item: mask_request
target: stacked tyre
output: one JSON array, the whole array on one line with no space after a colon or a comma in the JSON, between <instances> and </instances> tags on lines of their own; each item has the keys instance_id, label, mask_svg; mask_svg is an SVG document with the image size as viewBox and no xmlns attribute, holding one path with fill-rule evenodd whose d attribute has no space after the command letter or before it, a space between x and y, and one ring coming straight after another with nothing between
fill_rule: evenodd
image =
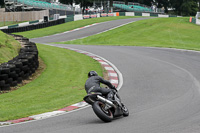
<instances>
[{"instance_id":1,"label":"stacked tyre","mask_svg":"<svg viewBox=\"0 0 200 133\"><path fill-rule=\"evenodd\" d=\"M31 42L29 42L27 38L24 38L20 36L16 36L18 37L14 37L18 40L23 40L23 45L24 47L20 49L19 55L12 60L9 61L0 65L0 89L1 91L10 90L10 87L16 86L17 84L23 82L21 81L30 77L37 69L39 65L38 56L38 50L35 43Z\"/></svg>"},{"instance_id":2,"label":"stacked tyre","mask_svg":"<svg viewBox=\"0 0 200 133\"><path fill-rule=\"evenodd\" d=\"M23 45L27 43L29 43L29 39L19 35L14 35L15 39L16 40L17 40Z\"/></svg>"}]
</instances>

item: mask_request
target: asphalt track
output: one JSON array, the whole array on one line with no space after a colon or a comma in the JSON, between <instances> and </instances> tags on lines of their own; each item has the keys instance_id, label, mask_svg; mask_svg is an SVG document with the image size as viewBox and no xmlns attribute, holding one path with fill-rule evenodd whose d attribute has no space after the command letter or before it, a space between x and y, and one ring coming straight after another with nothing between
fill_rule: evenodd
<instances>
[{"instance_id":1,"label":"asphalt track","mask_svg":"<svg viewBox=\"0 0 200 133\"><path fill-rule=\"evenodd\" d=\"M91 26L87 28L81 29L83 30L73 31L69 33L65 33L52 35L47 37L44 37L32 39L30 40L34 42L44 43L55 42L59 42L69 40L74 40L74 39L86 37L91 35L106 31L107 30L111 29L124 24L136 21L146 19L150 19L148 18L136 18L132 19L128 19L118 20L111 21L100 23L94 26Z\"/></svg>"},{"instance_id":2,"label":"asphalt track","mask_svg":"<svg viewBox=\"0 0 200 133\"><path fill-rule=\"evenodd\" d=\"M124 83L119 93L123 101L129 109L130 115L129 117L121 117L114 120L110 123L105 123L98 119L90 107L79 110L63 115L42 120L36 121L4 127L0 127L0 133L77 133L95 133L93 132L102 133L106 132L125 133L200 133L200 72L199 70L200 66L200 53L180 50L155 48L119 46L90 46L68 45L56 45L56 46L77 48L83 50L99 55L113 63L121 72L123 75ZM37 40L39 43L40 39Z\"/></svg>"}]
</instances>

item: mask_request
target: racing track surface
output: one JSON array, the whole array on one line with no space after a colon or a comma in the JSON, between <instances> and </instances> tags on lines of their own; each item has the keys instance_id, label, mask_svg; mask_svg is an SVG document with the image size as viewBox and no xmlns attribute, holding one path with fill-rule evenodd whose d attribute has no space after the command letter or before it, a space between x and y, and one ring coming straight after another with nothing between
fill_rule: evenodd
<instances>
[{"instance_id":1,"label":"racing track surface","mask_svg":"<svg viewBox=\"0 0 200 133\"><path fill-rule=\"evenodd\" d=\"M200 64L200 53L194 52L169 49L120 46L90 46L68 45L57 45L55 46L77 48L83 50L99 55L110 61L120 70L123 75L124 83L119 93L123 101L129 109L130 113L130 117L121 117L109 123L105 123L98 119L90 107L75 111L67 114L38 121L4 127L0 127L0 133L95 133L93 132L102 133L112 132L119 133L195 133L199 133L200 129L200 70L199 72ZM39 43L40 39L37 40Z\"/></svg>"}]
</instances>

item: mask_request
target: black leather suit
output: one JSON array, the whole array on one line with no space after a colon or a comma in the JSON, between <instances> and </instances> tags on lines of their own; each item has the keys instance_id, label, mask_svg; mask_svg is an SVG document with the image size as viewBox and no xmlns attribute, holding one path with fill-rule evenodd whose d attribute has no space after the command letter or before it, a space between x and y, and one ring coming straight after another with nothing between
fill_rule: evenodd
<instances>
[{"instance_id":1,"label":"black leather suit","mask_svg":"<svg viewBox=\"0 0 200 133\"><path fill-rule=\"evenodd\" d=\"M106 95L108 99L111 100L113 96L113 91L111 89L115 89L115 87L108 81L103 79L102 77L98 76L91 76L93 77L89 77L86 82L85 85L85 89L88 94L92 92L99 92L103 94L105 97ZM106 85L110 88L112 88L110 89L104 88L100 87L100 83L102 83Z\"/></svg>"}]
</instances>

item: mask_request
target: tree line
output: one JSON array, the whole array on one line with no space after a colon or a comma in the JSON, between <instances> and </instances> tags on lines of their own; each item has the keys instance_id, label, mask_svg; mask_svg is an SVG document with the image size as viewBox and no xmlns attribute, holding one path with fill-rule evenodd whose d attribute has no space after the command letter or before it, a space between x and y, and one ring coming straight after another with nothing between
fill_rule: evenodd
<instances>
[{"instance_id":1,"label":"tree line","mask_svg":"<svg viewBox=\"0 0 200 133\"><path fill-rule=\"evenodd\" d=\"M177 15L188 16L192 15L192 16L196 15L197 11L200 11L200 5L199 7L200 0L156 0L157 4L158 2L158 7L163 7L165 8L165 12L168 13L169 10L168 9L170 8L174 10L174 11Z\"/></svg>"},{"instance_id":2,"label":"tree line","mask_svg":"<svg viewBox=\"0 0 200 133\"><path fill-rule=\"evenodd\" d=\"M200 0L114 0L117 1L124 1L127 5L129 1L130 2L133 2L143 4L149 6L155 5L158 8L163 8L165 9L165 13L167 13L172 10L173 10L174 14L179 15L185 16L189 16L192 15L192 16L196 15L196 12L199 11L200 11ZM68 4L72 4L74 2L81 5L81 7L86 8L92 5L93 3L93 1L99 1L101 0L60 0L61 3ZM109 0L110 2L110 3L111 8L113 4L113 0ZM108 0L103 0L101 1L106 2Z\"/></svg>"},{"instance_id":3,"label":"tree line","mask_svg":"<svg viewBox=\"0 0 200 133\"><path fill-rule=\"evenodd\" d=\"M0 0L0 7L4 7L4 0Z\"/></svg>"},{"instance_id":4,"label":"tree line","mask_svg":"<svg viewBox=\"0 0 200 133\"><path fill-rule=\"evenodd\" d=\"M186 16L190 16L190 15L194 16L198 10L199 12L200 10L200 0L114 0L117 1L124 1L127 5L128 3L129 2L133 2L143 4L148 6L152 6L152 4L157 6L157 8L164 8L166 13L170 12L169 11L169 9L173 10L174 14L179 15ZM102 1L103 2L107 2L107 0L60 0L61 3L66 4L70 4L72 5L74 1L76 4L80 4L81 8L85 9L93 5L93 1L98 1L98 2ZM4 0L0 0L0 6L3 7L4 7ZM113 4L113 0L109 0L110 2L110 3L111 8Z\"/></svg>"}]
</instances>

